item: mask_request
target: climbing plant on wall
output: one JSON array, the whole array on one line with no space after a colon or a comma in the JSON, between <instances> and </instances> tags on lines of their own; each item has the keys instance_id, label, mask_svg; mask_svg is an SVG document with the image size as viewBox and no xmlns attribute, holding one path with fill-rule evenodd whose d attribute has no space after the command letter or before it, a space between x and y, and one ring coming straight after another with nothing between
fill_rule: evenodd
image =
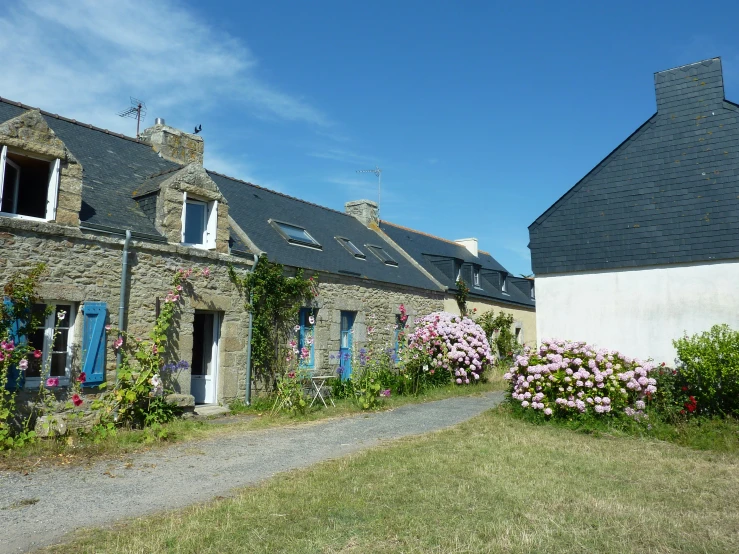
<instances>
[{"instance_id":1,"label":"climbing plant on wall","mask_svg":"<svg viewBox=\"0 0 739 554\"><path fill-rule=\"evenodd\" d=\"M260 258L253 271L242 277L237 275L233 267L229 267L230 278L243 293L246 300L246 309L251 312L253 319L252 328L252 364L254 379L260 383L267 392L275 390L277 379L285 365L282 352L285 339L293 330L297 322L300 308L311 302L318 294L318 284L315 277L305 278L302 269L297 269L295 276L288 276L281 264L269 261L266 256Z\"/></svg>"}]
</instances>

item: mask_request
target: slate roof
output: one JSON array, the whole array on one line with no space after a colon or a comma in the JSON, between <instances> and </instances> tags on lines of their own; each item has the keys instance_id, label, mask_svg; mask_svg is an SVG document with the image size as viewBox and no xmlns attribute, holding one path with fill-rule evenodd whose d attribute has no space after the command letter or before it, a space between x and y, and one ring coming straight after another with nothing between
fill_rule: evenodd
<instances>
[{"instance_id":1,"label":"slate roof","mask_svg":"<svg viewBox=\"0 0 739 554\"><path fill-rule=\"evenodd\" d=\"M478 251L477 258L465 247L455 242L410 229L385 221L380 221L380 228L385 233L425 269L452 292L456 291L456 281L457 271L461 266L463 279L470 289L470 296L533 307L535 303L530 297L530 282L520 283L520 279L512 277L506 269L486 251ZM473 287L471 268L477 266L480 272L480 288ZM502 291L499 276L508 279L507 293Z\"/></svg>"},{"instance_id":2,"label":"slate roof","mask_svg":"<svg viewBox=\"0 0 739 554\"><path fill-rule=\"evenodd\" d=\"M721 59L715 58L654 74L658 111L534 222L529 227L533 269L536 275L739 258L739 106L724 99Z\"/></svg>"},{"instance_id":3,"label":"slate roof","mask_svg":"<svg viewBox=\"0 0 739 554\"><path fill-rule=\"evenodd\" d=\"M379 235L368 229L352 216L275 192L213 172L208 172L229 202L229 213L255 244L271 259L286 265L370 279L394 284L439 291L438 286L384 242ZM130 230L142 234L162 236L135 199L157 191L161 183L182 166L159 157L150 146L125 136L113 133L42 111L42 115L50 127L65 144L83 166L83 181L81 223ZM322 245L322 251L289 244L268 222L269 217L306 228ZM0 122L7 121L33 108L0 98ZM387 266L368 251L364 244L382 245L398 263L397 267ZM347 237L367 255L365 260L356 259L335 240L335 236ZM249 249L232 233L232 253L245 252Z\"/></svg>"},{"instance_id":4,"label":"slate roof","mask_svg":"<svg viewBox=\"0 0 739 554\"><path fill-rule=\"evenodd\" d=\"M358 277L363 277L384 282L438 291L438 287L420 271L382 240L378 234L366 227L353 216L209 171L210 175L229 202L229 213L255 244L267 253L268 258L290 266ZM269 218L304 228L321 244L322 250L290 244L269 223ZM382 246L398 263L397 267L387 266L368 250L366 244ZM356 259L336 240L337 236L348 238L366 255L365 259Z\"/></svg>"}]
</instances>

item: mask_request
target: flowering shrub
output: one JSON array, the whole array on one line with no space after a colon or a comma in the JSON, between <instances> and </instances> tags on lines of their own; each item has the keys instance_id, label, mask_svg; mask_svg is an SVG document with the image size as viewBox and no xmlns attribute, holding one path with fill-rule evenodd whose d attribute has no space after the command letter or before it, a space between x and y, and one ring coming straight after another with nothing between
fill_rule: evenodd
<instances>
[{"instance_id":1,"label":"flowering shrub","mask_svg":"<svg viewBox=\"0 0 739 554\"><path fill-rule=\"evenodd\" d=\"M649 375L654 366L650 363L628 357L614 351L598 349L583 342L573 342L558 340L544 340L538 349L524 348L523 354L516 357L514 365L503 377L510 382L511 398L525 409L538 410L546 416L563 416L585 414L614 414L623 413L637 420L647 417L644 411L647 400L657 391L655 379Z\"/></svg>"},{"instance_id":2,"label":"flowering shrub","mask_svg":"<svg viewBox=\"0 0 739 554\"><path fill-rule=\"evenodd\" d=\"M434 312L416 321L416 328L410 336L405 354L406 368L416 374L433 376L437 373L443 375L446 382L451 378L457 385L466 385L478 382L484 373L493 363L493 358L487 338L483 329L471 319L446 312Z\"/></svg>"}]
</instances>

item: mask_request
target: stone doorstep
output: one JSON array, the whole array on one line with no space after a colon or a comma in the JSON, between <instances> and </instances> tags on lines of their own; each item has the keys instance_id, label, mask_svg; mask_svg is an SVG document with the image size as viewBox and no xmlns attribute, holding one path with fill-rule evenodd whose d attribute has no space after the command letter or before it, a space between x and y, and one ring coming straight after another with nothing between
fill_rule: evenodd
<instances>
[{"instance_id":1,"label":"stone doorstep","mask_svg":"<svg viewBox=\"0 0 739 554\"><path fill-rule=\"evenodd\" d=\"M217 405L196 405L194 411L197 416L204 417L211 417L223 415L230 413L230 411L228 407Z\"/></svg>"}]
</instances>

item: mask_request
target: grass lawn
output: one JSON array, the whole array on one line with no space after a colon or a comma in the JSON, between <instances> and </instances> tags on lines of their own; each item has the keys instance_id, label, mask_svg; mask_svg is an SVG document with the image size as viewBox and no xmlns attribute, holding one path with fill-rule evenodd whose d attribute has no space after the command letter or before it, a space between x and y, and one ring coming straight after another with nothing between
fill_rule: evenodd
<instances>
[{"instance_id":1,"label":"grass lawn","mask_svg":"<svg viewBox=\"0 0 739 554\"><path fill-rule=\"evenodd\" d=\"M282 413L271 414L273 400L255 399L253 406L247 407L242 405L228 420L229 425L222 425L223 420L214 422L209 420L176 420L162 426L167 435L163 440L146 430L119 430L115 435L93 442L89 437L71 436L61 440L43 441L12 451L0 452L0 470L27 471L50 465L70 465L91 463L99 459L125 457L139 451L168 445L172 443L206 438L221 434L235 433L351 415L361 412L355 403L345 399L336 399L336 407L323 408L316 405L306 414L293 417ZM497 371L489 382L470 387L451 385L425 391L417 396L392 396L385 401L384 409L390 409L408 404L432 401L450 397L474 395L503 389L503 382Z\"/></svg>"},{"instance_id":2,"label":"grass lawn","mask_svg":"<svg viewBox=\"0 0 739 554\"><path fill-rule=\"evenodd\" d=\"M278 476L261 486L245 489L238 496L178 511L135 520L111 530L88 531L69 544L52 547L50 551L77 554L81 552L141 553L145 552L220 553L255 552L389 553L576 552L598 553L641 552L739 552L739 454L696 450L656 440L607 435L595 436L550 425L535 425L512 418L504 406L455 428L414 439L407 439L305 470Z\"/></svg>"}]
</instances>

